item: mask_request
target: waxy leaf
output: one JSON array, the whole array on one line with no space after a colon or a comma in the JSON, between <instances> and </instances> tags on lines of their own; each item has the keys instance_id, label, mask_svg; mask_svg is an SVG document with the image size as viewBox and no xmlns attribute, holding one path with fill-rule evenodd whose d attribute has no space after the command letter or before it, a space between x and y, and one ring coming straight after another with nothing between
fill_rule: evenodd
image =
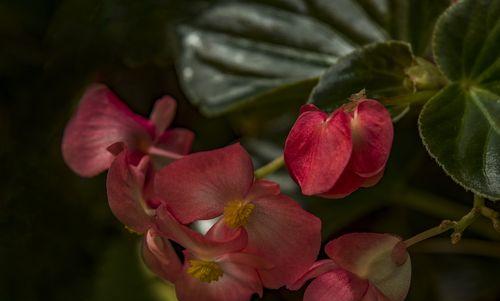
<instances>
[{"instance_id":1,"label":"waxy leaf","mask_svg":"<svg viewBox=\"0 0 500 301\"><path fill-rule=\"evenodd\" d=\"M390 42L379 43L368 45L342 58L328 70L323 75L311 95L310 102L325 110L333 110L343 105L354 92L366 89L368 96L379 100L390 109L393 118L397 118L400 114L405 112L406 106L394 105L391 106L387 97L406 95L413 93L410 88L406 87L404 83L406 76L405 70L410 67L413 61L413 55L409 45L403 42L388 41Z\"/></svg>"},{"instance_id":2,"label":"waxy leaf","mask_svg":"<svg viewBox=\"0 0 500 301\"><path fill-rule=\"evenodd\" d=\"M397 1L383 0L374 1L360 0L302 0L258 1L254 0L225 2L212 6L194 20L177 26L176 34L178 42L177 70L184 91L192 103L198 106L207 115L217 115L241 108L245 105L265 103L288 102L299 99L306 99L321 74L341 57L366 44L395 38L415 42L418 54L423 54L428 48L431 30L437 17L449 4L449 0L430 1L414 0Z\"/></svg>"},{"instance_id":3,"label":"waxy leaf","mask_svg":"<svg viewBox=\"0 0 500 301\"><path fill-rule=\"evenodd\" d=\"M467 189L494 200L500 199L500 35L500 0L470 0L460 2L448 9L438 21L434 36L434 51L436 60L442 71L452 83L428 102L421 112L419 125L421 137L428 151L452 178Z\"/></svg>"}]
</instances>

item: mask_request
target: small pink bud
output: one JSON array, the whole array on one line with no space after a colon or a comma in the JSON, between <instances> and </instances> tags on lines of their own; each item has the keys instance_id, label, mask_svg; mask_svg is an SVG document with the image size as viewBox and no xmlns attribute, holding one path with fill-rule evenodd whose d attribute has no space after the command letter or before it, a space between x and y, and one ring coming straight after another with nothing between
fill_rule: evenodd
<instances>
[{"instance_id":1,"label":"small pink bud","mask_svg":"<svg viewBox=\"0 0 500 301\"><path fill-rule=\"evenodd\" d=\"M391 149L393 137L393 126L389 112L377 101L369 99L361 99L349 103L330 114L321 111L313 105L309 104L301 107L301 113L287 137L284 154L285 162L292 177L300 185L303 195L319 195L329 198L337 198L345 196L362 187L374 186L381 178Z\"/></svg>"}]
</instances>

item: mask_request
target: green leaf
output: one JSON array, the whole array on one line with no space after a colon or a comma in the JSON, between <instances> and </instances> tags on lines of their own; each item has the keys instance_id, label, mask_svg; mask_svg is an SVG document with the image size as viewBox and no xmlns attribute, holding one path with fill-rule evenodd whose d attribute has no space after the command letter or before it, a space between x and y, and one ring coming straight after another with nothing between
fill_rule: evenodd
<instances>
[{"instance_id":1,"label":"green leaf","mask_svg":"<svg viewBox=\"0 0 500 301\"><path fill-rule=\"evenodd\" d=\"M470 0L461 2L448 9L439 20L434 35L434 51L436 60L443 73L453 82L428 102L421 112L419 126L422 139L428 151L452 178L467 189L485 197L496 200L500 199L500 18L500 0Z\"/></svg>"},{"instance_id":2,"label":"green leaf","mask_svg":"<svg viewBox=\"0 0 500 301\"><path fill-rule=\"evenodd\" d=\"M324 73L311 95L310 102L325 110L333 110L345 103L347 98L355 92L366 89L368 97L378 99L390 108L394 119L405 110L407 106L391 105L387 97L405 95L411 94L413 92L403 84L406 78L406 69L411 66L413 59L413 55L409 45L405 43L401 42L390 41L390 42L372 44L364 47L342 58Z\"/></svg>"},{"instance_id":3,"label":"green leaf","mask_svg":"<svg viewBox=\"0 0 500 301\"><path fill-rule=\"evenodd\" d=\"M393 37L417 43L418 54L425 54L434 21L450 2L446 0L433 1L410 0L400 1L380 0L376 1L360 0L301 0L255 1L226 2L214 5L192 21L179 25L176 30L178 41L177 71L184 91L193 104L197 105L207 115L216 115L242 108L249 104L283 102L306 98L315 82L324 71L344 55L365 44L383 41ZM290 88L295 92L289 93Z\"/></svg>"}]
</instances>

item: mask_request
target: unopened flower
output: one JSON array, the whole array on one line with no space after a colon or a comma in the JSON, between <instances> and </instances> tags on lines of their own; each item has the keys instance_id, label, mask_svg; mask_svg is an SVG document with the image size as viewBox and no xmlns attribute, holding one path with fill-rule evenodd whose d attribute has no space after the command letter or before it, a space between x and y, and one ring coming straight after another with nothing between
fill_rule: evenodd
<instances>
[{"instance_id":1,"label":"unopened flower","mask_svg":"<svg viewBox=\"0 0 500 301\"><path fill-rule=\"evenodd\" d=\"M411 277L411 262L403 242L397 237L388 234L366 233L350 233L328 243L325 248L326 254L331 258L316 262L298 281L289 287L296 290L309 280L315 278L306 289L304 296L304 301L320 301L327 300L350 301L403 301L408 293Z\"/></svg>"},{"instance_id":2,"label":"unopened flower","mask_svg":"<svg viewBox=\"0 0 500 301\"><path fill-rule=\"evenodd\" d=\"M167 129L174 117L176 104L172 98L165 96L156 102L149 120L132 112L110 89L101 84L93 84L86 89L75 114L69 122L65 130L62 143L62 152L65 161L72 170L81 176L88 177L94 176L109 168L116 154L121 151L120 146L124 146L134 154L137 163L144 154L150 155L155 165L160 166L164 165L164 160L170 160L175 159L189 152L194 136L191 131L184 129Z\"/></svg>"},{"instance_id":3,"label":"unopened flower","mask_svg":"<svg viewBox=\"0 0 500 301\"><path fill-rule=\"evenodd\" d=\"M292 177L300 186L303 194L308 195L319 195L329 198L337 198L346 196L361 187L367 187L375 185L381 178L391 149L393 137L393 127L390 115L383 105L374 100L366 99L360 99L347 104L330 114L325 113L313 105L306 105L301 108L301 113L290 132L286 140L284 154L285 163Z\"/></svg>"},{"instance_id":4,"label":"unopened flower","mask_svg":"<svg viewBox=\"0 0 500 301\"><path fill-rule=\"evenodd\" d=\"M300 207L298 203L281 193L278 185L270 181L262 180L254 180L253 167L250 156L238 143L218 150L191 154L170 164L157 173L155 179L155 189L157 196L164 200L174 216L184 225L197 220L210 219L222 215L220 219L209 232L215 237L223 237L244 227L248 234L248 245L244 251L257 255L274 264L274 268L269 270L258 270L264 284L267 288L276 288L291 283L297 278L314 262L320 247L320 220Z\"/></svg>"},{"instance_id":5,"label":"unopened flower","mask_svg":"<svg viewBox=\"0 0 500 301\"><path fill-rule=\"evenodd\" d=\"M204 236L179 223L169 212L166 206L162 205L158 208L157 223L157 228L151 228L144 239L143 248L143 257L145 262L151 270L164 279L170 281L175 285L176 295L180 301L242 301L249 300L254 293L262 295L263 286L256 269L272 268L271 264L254 255L243 252L248 240L246 230L240 229L223 237L213 237L210 232ZM184 248L183 255L183 263L179 259L168 239L175 241Z\"/></svg>"}]
</instances>

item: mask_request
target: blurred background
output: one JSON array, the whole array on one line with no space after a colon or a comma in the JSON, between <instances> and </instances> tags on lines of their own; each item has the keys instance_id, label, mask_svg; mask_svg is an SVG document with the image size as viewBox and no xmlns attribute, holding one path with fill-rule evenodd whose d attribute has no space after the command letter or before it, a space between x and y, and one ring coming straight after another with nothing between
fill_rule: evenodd
<instances>
[{"instance_id":1,"label":"blurred background","mask_svg":"<svg viewBox=\"0 0 500 301\"><path fill-rule=\"evenodd\" d=\"M264 76L260 67L269 63L270 56L255 58L255 70L234 67L238 54L245 54L237 43L218 47L208 43L197 44L205 54L191 57L182 35L193 23L209 21L198 16L220 1L130 0L0 0L0 213L0 300L19 301L44 300L83 300L158 301L176 300L171 286L156 278L141 264L138 245L140 238L124 229L108 208L105 191L105 175L83 180L71 172L62 161L60 146L63 130L87 84L94 81L106 83L136 112L147 115L155 100L166 93L180 102L175 125L192 129L197 135L193 151L213 149L240 140L254 157L256 166L262 165L280 154L286 134L312 85L306 81L299 89L266 96L271 100L233 110L225 108L231 93L247 93L234 98L241 99L254 92L262 95L284 77L279 74ZM286 193L293 196L308 210L318 215L323 220L323 238L325 242L346 232L359 231L392 232L406 238L438 224L441 220L459 218L471 208L472 196L445 175L421 145L416 124L419 108L412 108L406 116L396 124L394 149L383 181L374 188L361 190L342 200L327 200L301 197L284 169L273 176ZM481 220L467 230L461 243L453 248L445 236L427 241L411 249L413 272L409 301L500 301L500 237L486 220ZM278 9L299 14L301 1L277 1L259 1L264 14ZM265 291L264 300L301 300L303 291L291 292L283 290ZM298 66L295 73L286 68L280 70L299 79L315 73L321 64L315 62ZM261 27L249 22L245 36L270 41ZM196 85L187 80L186 67L192 67L198 77ZM374 37L359 35L351 40L362 44ZM276 64L267 67L280 69L283 61L274 53ZM308 23L290 22L290 26L312 26ZM226 65L217 64L217 55L226 59ZM211 67L196 68L196 64L211 62ZM241 92L246 84L255 90ZM225 31L220 25L213 33ZM419 28L430 27L423 21ZM292 55L286 58L296 64ZM337 1L340 6L350 1ZM225 86L216 86L225 79Z\"/></svg>"}]
</instances>

